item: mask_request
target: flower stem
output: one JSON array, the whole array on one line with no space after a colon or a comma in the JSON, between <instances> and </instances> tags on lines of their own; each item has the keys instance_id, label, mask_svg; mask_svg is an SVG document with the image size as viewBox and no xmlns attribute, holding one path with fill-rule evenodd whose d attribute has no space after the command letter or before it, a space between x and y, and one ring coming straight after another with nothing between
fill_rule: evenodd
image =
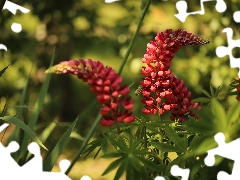
<instances>
[{"instance_id":1,"label":"flower stem","mask_svg":"<svg viewBox=\"0 0 240 180\"><path fill-rule=\"evenodd\" d=\"M137 36L137 34L138 34L144 18L149 7L151 3L151 0L147 0L149 1L147 2L145 7L143 7L144 8L140 10L139 20L138 23L137 28L129 44L127 51L125 55L122 63L119 69L118 73L119 75L121 74L124 67L130 54L133 44ZM140 2L143 3L143 1ZM140 5L142 6L142 4Z\"/></svg>"}]
</instances>

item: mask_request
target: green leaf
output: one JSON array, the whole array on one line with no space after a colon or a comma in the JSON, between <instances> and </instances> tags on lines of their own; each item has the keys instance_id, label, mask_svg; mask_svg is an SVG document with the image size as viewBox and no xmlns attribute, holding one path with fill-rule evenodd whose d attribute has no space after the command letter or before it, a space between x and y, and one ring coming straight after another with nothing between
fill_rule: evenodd
<instances>
[{"instance_id":1,"label":"green leaf","mask_svg":"<svg viewBox=\"0 0 240 180\"><path fill-rule=\"evenodd\" d=\"M200 98L196 98L195 97L194 102L199 102L203 103L210 102L210 99L205 97L198 97Z\"/></svg>"},{"instance_id":2,"label":"green leaf","mask_svg":"<svg viewBox=\"0 0 240 180\"><path fill-rule=\"evenodd\" d=\"M69 128L63 135L54 148L49 155L48 155L43 164L43 170L46 171L51 171L54 165L57 160L57 159L61 153L63 149L66 145L70 136L73 131L75 126L79 119L78 116Z\"/></svg>"},{"instance_id":3,"label":"green leaf","mask_svg":"<svg viewBox=\"0 0 240 180\"><path fill-rule=\"evenodd\" d=\"M24 108L30 109L30 107L28 106L24 106L24 102L26 97L27 91L27 89L31 73L33 65L32 65L30 73L29 73L27 81L25 86L22 91L19 106L15 106L15 107L19 107L18 114L17 112L16 118L22 119L21 118L23 117L25 125L26 123L27 125L27 118L24 118L23 116ZM16 126L14 131L8 139L7 141L7 145L10 142L14 140L18 142L22 149L22 145L24 138L24 132L20 127ZM20 159L21 150L16 153L13 154L13 158L16 159ZM24 161L25 161L25 158L22 157L21 160ZM26 113L24 114L28 114L29 113L25 110ZM41 139L40 140L44 143ZM23 154L23 151L22 152Z\"/></svg>"},{"instance_id":4,"label":"green leaf","mask_svg":"<svg viewBox=\"0 0 240 180\"><path fill-rule=\"evenodd\" d=\"M85 138L81 136L81 135L76 132L72 132L70 136L72 138L82 141L84 141Z\"/></svg>"},{"instance_id":5,"label":"green leaf","mask_svg":"<svg viewBox=\"0 0 240 180\"><path fill-rule=\"evenodd\" d=\"M103 176L107 174L113 170L118 166L121 164L122 164L122 163L125 159L125 157L122 157L112 162L103 173L102 176Z\"/></svg>"},{"instance_id":6,"label":"green leaf","mask_svg":"<svg viewBox=\"0 0 240 180\"><path fill-rule=\"evenodd\" d=\"M214 148L218 146L216 142L213 138L208 138L206 139L198 146L196 150L189 153L186 153L185 159L186 158L190 157L194 155L199 155L207 153L207 151Z\"/></svg>"},{"instance_id":7,"label":"green leaf","mask_svg":"<svg viewBox=\"0 0 240 180\"><path fill-rule=\"evenodd\" d=\"M107 152L108 146L108 141L107 137L104 137L102 142L101 145L102 152L105 154Z\"/></svg>"},{"instance_id":8,"label":"green leaf","mask_svg":"<svg viewBox=\"0 0 240 180\"><path fill-rule=\"evenodd\" d=\"M182 152L182 150L181 149L177 147L166 143L152 142L150 143L156 148L163 152Z\"/></svg>"},{"instance_id":9,"label":"green leaf","mask_svg":"<svg viewBox=\"0 0 240 180\"><path fill-rule=\"evenodd\" d=\"M195 130L194 131L194 132L198 132L202 134L211 134L219 132L219 128L217 127L219 122L218 121L213 114L213 112L209 109L211 108L206 107L202 107L202 110L195 113L200 117L200 120L198 121L192 121L188 123L188 126Z\"/></svg>"},{"instance_id":10,"label":"green leaf","mask_svg":"<svg viewBox=\"0 0 240 180\"><path fill-rule=\"evenodd\" d=\"M5 121L9 122L16 125L17 126L21 128L33 139L42 147L47 150L48 150L43 144L33 131L30 129L28 125L27 125L19 119L15 117L9 116L3 116L5 117L0 117L0 119L4 120Z\"/></svg>"},{"instance_id":11,"label":"green leaf","mask_svg":"<svg viewBox=\"0 0 240 180\"><path fill-rule=\"evenodd\" d=\"M124 140L122 136L119 136L116 142L117 146L123 151L128 152L129 150L129 149Z\"/></svg>"},{"instance_id":12,"label":"green leaf","mask_svg":"<svg viewBox=\"0 0 240 180\"><path fill-rule=\"evenodd\" d=\"M47 126L41 134L40 133L39 139L43 142L45 142L47 139L51 134L56 125L56 124L57 123L53 122L48 126Z\"/></svg>"},{"instance_id":13,"label":"green leaf","mask_svg":"<svg viewBox=\"0 0 240 180\"><path fill-rule=\"evenodd\" d=\"M211 99L212 97L206 90L202 89L201 88L201 92L205 94L207 97Z\"/></svg>"},{"instance_id":14,"label":"green leaf","mask_svg":"<svg viewBox=\"0 0 240 180\"><path fill-rule=\"evenodd\" d=\"M238 120L240 116L240 104L238 101L237 104L233 106L232 107L232 108L228 110L227 115L228 127L232 126L235 121L236 123L237 118Z\"/></svg>"},{"instance_id":15,"label":"green leaf","mask_svg":"<svg viewBox=\"0 0 240 180\"><path fill-rule=\"evenodd\" d=\"M127 171L128 167L128 159L125 159L121 164L118 169L114 178L114 180L119 180L123 174L126 169Z\"/></svg>"},{"instance_id":16,"label":"green leaf","mask_svg":"<svg viewBox=\"0 0 240 180\"><path fill-rule=\"evenodd\" d=\"M165 126L165 130L167 134L169 139L179 148L183 151L186 151L187 148L185 144L183 144L183 141L178 135L174 129L167 125Z\"/></svg>"},{"instance_id":17,"label":"green leaf","mask_svg":"<svg viewBox=\"0 0 240 180\"><path fill-rule=\"evenodd\" d=\"M85 158L93 151L99 146L101 146L102 139L103 138L99 139L93 141L88 144L90 146L88 148L83 151L83 155L85 153L87 154L83 157Z\"/></svg>"},{"instance_id":18,"label":"green leaf","mask_svg":"<svg viewBox=\"0 0 240 180\"><path fill-rule=\"evenodd\" d=\"M211 102L211 107L214 114L218 122L216 125L217 125L218 129L218 131L225 132L227 126L227 122L226 115L225 111L223 107L216 99L212 99Z\"/></svg>"},{"instance_id":19,"label":"green leaf","mask_svg":"<svg viewBox=\"0 0 240 180\"><path fill-rule=\"evenodd\" d=\"M210 88L211 96L214 97L215 97L215 95L214 90L212 85L210 83Z\"/></svg>"},{"instance_id":20,"label":"green leaf","mask_svg":"<svg viewBox=\"0 0 240 180\"><path fill-rule=\"evenodd\" d=\"M0 71L0 77L1 77L9 66L10 64L9 65L5 67L5 68Z\"/></svg>"},{"instance_id":21,"label":"green leaf","mask_svg":"<svg viewBox=\"0 0 240 180\"><path fill-rule=\"evenodd\" d=\"M101 157L104 158L112 158L123 157L124 156L125 158L126 154L127 153L121 152L113 152L111 153L105 154Z\"/></svg>"},{"instance_id":22,"label":"green leaf","mask_svg":"<svg viewBox=\"0 0 240 180\"><path fill-rule=\"evenodd\" d=\"M138 156L137 157L144 165L145 166L150 169L153 170L159 171L159 167L153 162L150 160L146 160L145 158Z\"/></svg>"},{"instance_id":23,"label":"green leaf","mask_svg":"<svg viewBox=\"0 0 240 180\"><path fill-rule=\"evenodd\" d=\"M96 154L94 155L94 159L95 159L101 150L101 147L98 148L100 149L98 149Z\"/></svg>"},{"instance_id":24,"label":"green leaf","mask_svg":"<svg viewBox=\"0 0 240 180\"><path fill-rule=\"evenodd\" d=\"M46 95L47 95L47 92L51 76L51 74L47 74L43 84L41 88L40 92L34 106L32 114L28 123L28 126L32 129L34 129L39 115L41 113L39 113L42 109L44 100ZM21 146L20 153L20 158L25 153L30 139L25 133L23 139ZM50 66L54 65L53 64L55 52L55 48L51 59Z\"/></svg>"},{"instance_id":25,"label":"green leaf","mask_svg":"<svg viewBox=\"0 0 240 180\"><path fill-rule=\"evenodd\" d=\"M189 152L193 151L197 149L199 145L200 144L207 138L209 137L207 136L203 136L199 137L195 135L194 138L190 144L189 149L188 147L188 152Z\"/></svg>"}]
</instances>

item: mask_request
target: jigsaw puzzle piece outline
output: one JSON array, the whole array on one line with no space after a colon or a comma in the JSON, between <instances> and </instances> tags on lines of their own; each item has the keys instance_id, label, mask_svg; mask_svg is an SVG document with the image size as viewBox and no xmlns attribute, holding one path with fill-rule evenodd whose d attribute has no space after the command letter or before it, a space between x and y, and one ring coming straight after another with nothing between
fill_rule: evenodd
<instances>
[{"instance_id":1,"label":"jigsaw puzzle piece outline","mask_svg":"<svg viewBox=\"0 0 240 180\"><path fill-rule=\"evenodd\" d=\"M208 153L209 154L205 157L204 161L207 166L213 166L215 163L215 155L219 155L220 156L234 161L232 172L233 173L229 174L223 171L219 171L217 175L217 179L220 180L226 180L224 179L231 180L235 180L239 179L240 175L240 170L239 172L240 166L240 157L238 156L240 147L240 138L234 140L228 143L225 142L225 138L224 134L220 132L215 135L214 138L218 145L218 147L212 149L207 151Z\"/></svg>"},{"instance_id":2,"label":"jigsaw puzzle piece outline","mask_svg":"<svg viewBox=\"0 0 240 180\"><path fill-rule=\"evenodd\" d=\"M219 58L223 57L227 55L229 56L230 63L230 67L233 68L240 68L240 58L234 58L232 54L232 49L236 47L240 47L240 39L234 40L232 39L233 33L233 32L232 28L228 27L222 30L222 32L226 33L228 45L227 47L225 46L220 46L216 48L216 54ZM239 78L240 76L240 71L238 74Z\"/></svg>"},{"instance_id":3,"label":"jigsaw puzzle piece outline","mask_svg":"<svg viewBox=\"0 0 240 180\"><path fill-rule=\"evenodd\" d=\"M190 15L200 14L201 15L205 14L204 2L215 1L216 1L215 9L219 12L221 13L225 11L226 11L227 7L225 2L223 1L225 0L200 0L200 5L201 9L200 11L188 12L187 11L188 6L186 1L185 0L181 0L176 3L176 9L178 10L178 14L174 14L174 16L180 20L181 22L185 22L186 18Z\"/></svg>"}]
</instances>

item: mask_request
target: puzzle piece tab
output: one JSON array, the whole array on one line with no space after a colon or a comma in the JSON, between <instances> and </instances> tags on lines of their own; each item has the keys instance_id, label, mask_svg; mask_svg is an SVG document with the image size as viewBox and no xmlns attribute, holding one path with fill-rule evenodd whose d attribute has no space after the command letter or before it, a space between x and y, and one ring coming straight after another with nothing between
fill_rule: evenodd
<instances>
[{"instance_id":1,"label":"puzzle piece tab","mask_svg":"<svg viewBox=\"0 0 240 180\"><path fill-rule=\"evenodd\" d=\"M217 11L222 13L223 12L227 9L226 2L225 4L224 0L200 0L200 2L201 10L199 11L193 12L189 12L188 14L187 9L188 6L186 2L187 1L181 0L176 3L176 9L178 10L178 14L173 15L181 21L181 22L185 22L186 18L190 15L198 14L202 15L205 14L204 4L202 3L210 1L216 1L216 5L215 7Z\"/></svg>"},{"instance_id":2,"label":"puzzle piece tab","mask_svg":"<svg viewBox=\"0 0 240 180\"><path fill-rule=\"evenodd\" d=\"M221 46L217 47L216 50L216 55L221 58L221 57L225 57L223 56L228 55L230 59L230 67L233 68L240 68L240 58L234 58L232 54L232 49L236 47L240 47L240 39L236 40L233 40L232 38L233 34L233 30L232 29L228 27L228 28L223 29L222 33L223 32L225 32L227 36L228 46L229 47ZM240 77L240 74L237 75Z\"/></svg>"},{"instance_id":3,"label":"puzzle piece tab","mask_svg":"<svg viewBox=\"0 0 240 180\"><path fill-rule=\"evenodd\" d=\"M59 164L60 170L62 171L58 172L45 172L41 169L43 169L43 164L39 145L35 142L30 143L28 147L29 152L33 154L35 156L21 167L18 163L12 158L11 153L15 152L19 149L19 145L16 141L11 141L7 147L4 147L0 141L0 179L4 179L13 180L21 179L28 180L56 180L54 179L61 180L71 180L65 173L70 164L71 163L67 160L61 160ZM3 130L9 126L9 124L5 123L4 124L0 126L0 132L4 131ZM90 177L85 175L80 179L83 180L91 180L91 178Z\"/></svg>"},{"instance_id":4,"label":"puzzle piece tab","mask_svg":"<svg viewBox=\"0 0 240 180\"><path fill-rule=\"evenodd\" d=\"M240 170L239 172L240 166L240 158L239 154L240 144L240 138L237 139L228 143L225 143L225 137L223 133L217 133L214 137L215 141L218 143L218 147L208 151L207 150L208 154L204 160L205 164L208 166L213 166L215 162L215 155L218 155L234 161L233 170L232 168L232 173L230 176L228 173L221 171L218 173L217 178L219 180L238 180L240 176Z\"/></svg>"}]
</instances>

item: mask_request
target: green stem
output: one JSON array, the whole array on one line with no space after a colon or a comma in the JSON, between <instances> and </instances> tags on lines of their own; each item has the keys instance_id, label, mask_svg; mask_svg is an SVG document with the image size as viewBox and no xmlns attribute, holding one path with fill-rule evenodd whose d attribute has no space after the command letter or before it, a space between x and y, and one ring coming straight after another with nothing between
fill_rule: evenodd
<instances>
[{"instance_id":1,"label":"green stem","mask_svg":"<svg viewBox=\"0 0 240 180\"><path fill-rule=\"evenodd\" d=\"M121 74L124 67L130 54L133 44L137 36L137 34L138 34L144 18L149 7L151 3L151 0L148 0L147 4L146 5L143 9L141 9L139 17L139 19L138 23L137 28L129 44L127 51L125 55L122 63L119 69L118 73L119 75ZM141 3L143 3L142 0Z\"/></svg>"},{"instance_id":2,"label":"green stem","mask_svg":"<svg viewBox=\"0 0 240 180\"><path fill-rule=\"evenodd\" d=\"M146 4L145 8L141 9L140 14L138 25L136 30L132 38L127 50L126 54L125 54L123 62L120 67L118 72L119 76L122 72L123 68L125 65L129 56L134 42L139 31L143 20L150 5L151 1L152 0L148 0L148 2ZM97 118L96 118L94 123L91 127L89 132L86 137L80 149L79 150L65 173L67 175L70 171L79 158L83 152L88 142L92 136L97 125L98 125L100 118L101 120L101 115L99 114ZM144 4L141 4L141 8L142 6ZM118 130L120 130L119 128Z\"/></svg>"},{"instance_id":3,"label":"green stem","mask_svg":"<svg viewBox=\"0 0 240 180\"><path fill-rule=\"evenodd\" d=\"M74 158L70 165L65 173L67 175L70 171L79 158L83 152L88 142L92 136L94 132L97 125L98 125L99 121L100 120L102 116L99 113L98 115L90 129L90 130L87 135L83 142L82 146L81 147L77 153L77 154Z\"/></svg>"}]
</instances>

